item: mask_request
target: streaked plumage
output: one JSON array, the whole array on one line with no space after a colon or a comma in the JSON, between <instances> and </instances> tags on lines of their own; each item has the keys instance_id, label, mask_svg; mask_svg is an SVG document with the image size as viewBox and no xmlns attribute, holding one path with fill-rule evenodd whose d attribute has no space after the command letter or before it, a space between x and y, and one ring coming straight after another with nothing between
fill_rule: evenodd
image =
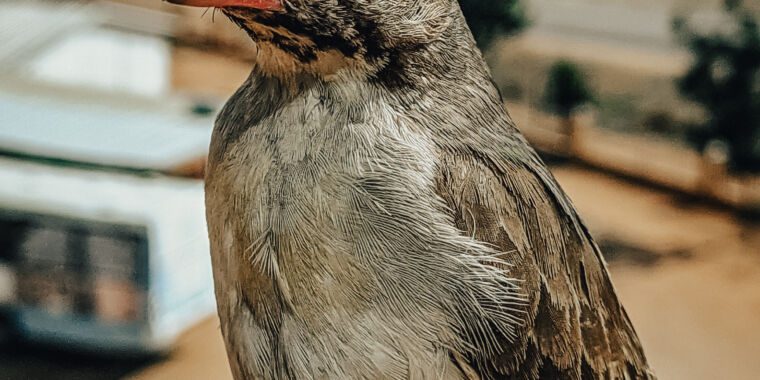
<instances>
[{"instance_id":1,"label":"streaked plumage","mask_svg":"<svg viewBox=\"0 0 760 380\"><path fill-rule=\"evenodd\" d=\"M637 337L613 289L599 251L562 190L511 121L454 0L335 0L322 2L285 0L282 13L227 7L224 12L250 33L260 52L256 68L218 117L211 148L207 178L207 208L219 312L233 372L237 379L653 379Z\"/></svg>"}]
</instances>

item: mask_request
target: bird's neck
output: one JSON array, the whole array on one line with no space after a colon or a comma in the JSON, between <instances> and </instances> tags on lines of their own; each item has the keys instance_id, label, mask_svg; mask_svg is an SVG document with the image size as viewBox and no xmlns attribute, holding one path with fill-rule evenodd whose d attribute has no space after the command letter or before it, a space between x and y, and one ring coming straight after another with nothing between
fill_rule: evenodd
<instances>
[{"instance_id":1,"label":"bird's neck","mask_svg":"<svg viewBox=\"0 0 760 380\"><path fill-rule=\"evenodd\" d=\"M251 128L255 128L275 118L282 117L284 112L298 112L296 105L312 106L313 100L317 98L320 111L343 117L354 117L359 113L371 113L383 108L390 109L399 114L435 123L435 127L453 131L472 128L480 123L500 122L504 114L500 97L493 85L489 71L473 41L466 41L459 50L448 44L427 46L418 53L400 57L395 70L391 64L372 76L348 74L331 78L302 73L293 73L283 76L268 75L255 68L246 82L233 96L219 116L219 121L235 121L217 123L212 143L209 161L210 166L225 153L227 145ZM380 104L382 108L370 107Z\"/></svg>"},{"instance_id":2,"label":"bird's neck","mask_svg":"<svg viewBox=\"0 0 760 380\"><path fill-rule=\"evenodd\" d=\"M447 29L434 41L418 45L378 49L381 51L370 53L364 52L349 56L344 55L336 50L321 50L316 52L313 59L301 60L277 47L272 42L262 41L256 42L258 54L251 76L255 82L275 86L290 96L297 96L312 89L316 84L322 87L369 86L383 88L390 91L410 92L419 91L434 91L446 86L450 89L461 83L463 79L478 81L483 80L490 82L490 74L463 17L459 15L449 24Z\"/></svg>"},{"instance_id":3,"label":"bird's neck","mask_svg":"<svg viewBox=\"0 0 760 380\"><path fill-rule=\"evenodd\" d=\"M213 165L225 152L227 146L248 130L282 117L284 112L299 113L298 106L313 107L313 100L318 99L319 111L342 117L356 117L359 113L370 114L380 109L389 109L399 115L429 122L431 128L445 129L447 134L461 134L460 130L471 129L480 124L504 122L504 113L500 97L493 83L489 70L463 18L455 19L439 40L410 49L386 52L382 65L370 71L352 66L344 66L345 56L336 64L339 68L328 75L302 69L285 62L274 60L258 61L246 82L230 100L220 116L217 124L208 164ZM281 65L274 69L267 65Z\"/></svg>"}]
</instances>

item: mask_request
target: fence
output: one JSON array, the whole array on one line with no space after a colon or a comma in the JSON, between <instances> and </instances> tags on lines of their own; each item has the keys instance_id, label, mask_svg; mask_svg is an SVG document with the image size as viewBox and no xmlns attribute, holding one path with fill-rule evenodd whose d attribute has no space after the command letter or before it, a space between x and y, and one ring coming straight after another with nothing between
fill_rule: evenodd
<instances>
[{"instance_id":1,"label":"fence","mask_svg":"<svg viewBox=\"0 0 760 380\"><path fill-rule=\"evenodd\" d=\"M545 114L523 105L510 104L508 108L524 135L538 150L555 155L568 157L598 168L667 188L676 191L712 200L737 209L749 211L760 211L760 176L740 176L729 173L724 164L685 146L680 146L670 141L650 136L636 135L602 129L597 126L592 116L588 114L579 115L570 125L556 117Z\"/></svg>"}]
</instances>

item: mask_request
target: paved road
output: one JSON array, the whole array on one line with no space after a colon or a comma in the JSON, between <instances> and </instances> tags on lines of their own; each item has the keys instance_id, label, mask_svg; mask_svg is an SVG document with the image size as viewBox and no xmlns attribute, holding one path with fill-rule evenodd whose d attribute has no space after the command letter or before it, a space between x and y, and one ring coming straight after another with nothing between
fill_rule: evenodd
<instances>
[{"instance_id":1,"label":"paved road","mask_svg":"<svg viewBox=\"0 0 760 380\"><path fill-rule=\"evenodd\" d=\"M581 61L593 61L668 76L680 74L689 63L689 54L674 38L671 27L673 15L679 13L674 4L677 0L650 1L576 0L529 0L529 7L532 26L518 38L543 54ZM715 7L698 7L689 11L693 25L705 30L711 30L726 24L724 15Z\"/></svg>"},{"instance_id":2,"label":"paved road","mask_svg":"<svg viewBox=\"0 0 760 380\"><path fill-rule=\"evenodd\" d=\"M675 49L671 32L671 14L670 7L666 5L646 6L637 6L618 3L571 0L562 1L550 0L531 0L530 5L533 27L529 32L563 36L567 38L575 38L614 44L622 44L642 46L652 49Z\"/></svg>"}]
</instances>

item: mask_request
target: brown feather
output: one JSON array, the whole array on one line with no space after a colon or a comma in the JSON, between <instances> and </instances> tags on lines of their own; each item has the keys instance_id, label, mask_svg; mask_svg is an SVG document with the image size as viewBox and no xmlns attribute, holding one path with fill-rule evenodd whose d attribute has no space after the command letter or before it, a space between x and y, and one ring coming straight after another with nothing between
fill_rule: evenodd
<instances>
[{"instance_id":1,"label":"brown feather","mask_svg":"<svg viewBox=\"0 0 760 380\"><path fill-rule=\"evenodd\" d=\"M504 260L513 264L510 274L523 281L521 288L529 297L528 318L517 339L507 350L486 363L474 363L484 378L564 379L599 378L626 379L653 379L634 330L615 294L602 258L596 246L577 217L564 211L560 204L569 202L544 167L525 168L524 163L500 162L498 166L510 168L505 173L474 155L451 154L443 158L436 190L451 209L457 227L478 240L492 244L503 253Z\"/></svg>"}]
</instances>

